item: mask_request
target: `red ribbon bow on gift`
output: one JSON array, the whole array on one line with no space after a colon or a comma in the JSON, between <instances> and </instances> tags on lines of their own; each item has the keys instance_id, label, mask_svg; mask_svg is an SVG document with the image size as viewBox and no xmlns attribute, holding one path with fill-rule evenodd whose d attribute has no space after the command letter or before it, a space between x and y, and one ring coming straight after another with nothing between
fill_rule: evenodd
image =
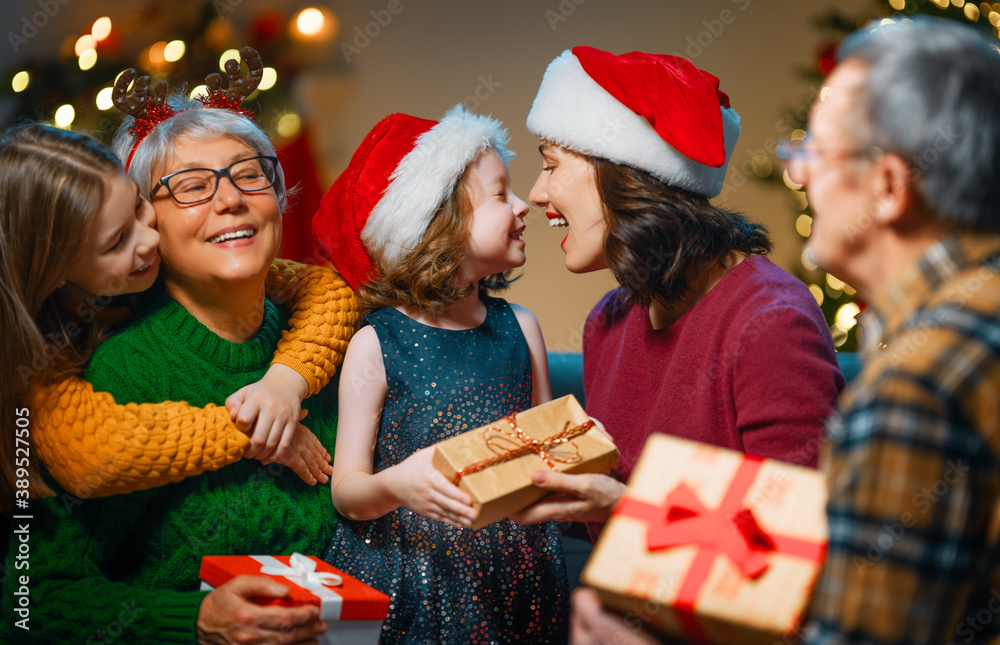
<instances>
[{"instance_id":1,"label":"red ribbon bow on gift","mask_svg":"<svg viewBox=\"0 0 1000 645\"><path fill-rule=\"evenodd\" d=\"M569 443L572 439L583 434L596 424L591 420L571 428L568 421L562 432L544 439L536 439L527 434L516 424L515 414L503 418L511 428L502 428L487 427L483 432L484 440L488 446L496 450L504 450L498 454L457 470L451 483L457 484L462 477L529 452L535 452L550 469L557 470L556 461L562 463L573 463L579 459L579 449L574 445ZM575 451L572 456L562 457L552 454L551 447L568 443ZM502 437L514 440L517 445L505 451L496 441ZM491 437L490 432L500 435L500 437Z\"/></svg>"},{"instance_id":2,"label":"red ribbon bow on gift","mask_svg":"<svg viewBox=\"0 0 1000 645\"><path fill-rule=\"evenodd\" d=\"M690 639L700 643L708 642L707 636L693 614L698 596L709 575L716 556L725 555L735 563L744 577L755 580L768 569L770 552L821 562L825 553L825 543L768 533L759 526L751 510L745 507L743 500L761 468L761 458L745 456L733 477L718 508L708 509L696 496L687 484L681 483L670 492L662 505L653 505L628 496L623 497L613 514L639 519L648 523L647 547L650 551L682 546L696 546L698 550L674 602L683 629Z\"/></svg>"},{"instance_id":3,"label":"red ribbon bow on gift","mask_svg":"<svg viewBox=\"0 0 1000 645\"><path fill-rule=\"evenodd\" d=\"M722 509L710 510L699 501L690 487L681 482L666 498L667 511L659 523L651 522L647 535L647 548L651 551L686 545L696 545L704 549L712 549L728 556L737 566L745 577L755 579L765 572L769 566L766 552L775 550L774 539L759 526L750 508L743 508L735 512Z\"/></svg>"}]
</instances>

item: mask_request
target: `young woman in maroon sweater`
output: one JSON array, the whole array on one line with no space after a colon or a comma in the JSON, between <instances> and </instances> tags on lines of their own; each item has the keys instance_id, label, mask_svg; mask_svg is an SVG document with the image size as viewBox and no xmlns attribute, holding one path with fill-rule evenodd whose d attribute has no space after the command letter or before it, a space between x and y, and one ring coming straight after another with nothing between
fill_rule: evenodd
<instances>
[{"instance_id":1,"label":"young woman in maroon sweater","mask_svg":"<svg viewBox=\"0 0 1000 645\"><path fill-rule=\"evenodd\" d=\"M528 129L541 139L542 170L528 198L546 209L551 225L569 227L562 245L567 269L579 274L608 267L620 285L597 304L587 319L584 335L584 383L588 413L602 422L621 450L623 460L614 476L568 475L538 470L534 483L556 493L516 518L525 523L552 519L605 522L648 436L660 432L761 456L815 467L825 423L843 386L830 335L819 308L804 284L765 258L772 246L764 227L708 201L721 191L726 168L740 131L739 118L715 79L683 58L635 53L618 56L589 47L578 47L559 56L549 65L528 119Z\"/></svg>"}]
</instances>

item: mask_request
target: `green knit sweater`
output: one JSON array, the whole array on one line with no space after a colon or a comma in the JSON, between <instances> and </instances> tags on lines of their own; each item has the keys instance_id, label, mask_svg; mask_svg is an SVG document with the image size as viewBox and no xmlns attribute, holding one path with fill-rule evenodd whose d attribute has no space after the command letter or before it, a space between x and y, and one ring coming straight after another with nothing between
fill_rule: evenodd
<instances>
[{"instance_id":1,"label":"green knit sweater","mask_svg":"<svg viewBox=\"0 0 1000 645\"><path fill-rule=\"evenodd\" d=\"M198 571L203 554L322 554L337 522L328 487L306 485L288 468L247 459L229 466L153 490L79 502L68 496L32 502L30 577L32 609L29 633L16 628L13 638L33 643L196 643L195 622L203 593L199 591ZM96 389L110 391L118 403L184 400L194 405L221 404L235 390L264 376L288 316L268 300L263 323L255 338L245 343L231 343L211 332L174 301L162 294L148 311L98 348L86 373ZM306 423L332 453L335 441L336 392L333 386L308 399L304 406L310 410ZM15 576L8 576L4 592L5 616L10 616L11 589Z\"/></svg>"}]
</instances>

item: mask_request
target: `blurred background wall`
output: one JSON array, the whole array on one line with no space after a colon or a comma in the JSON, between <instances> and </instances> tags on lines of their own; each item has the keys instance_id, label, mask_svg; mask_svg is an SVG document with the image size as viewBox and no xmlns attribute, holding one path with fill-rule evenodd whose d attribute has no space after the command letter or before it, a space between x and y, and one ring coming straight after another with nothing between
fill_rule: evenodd
<instances>
[{"instance_id":1,"label":"blurred background wall","mask_svg":"<svg viewBox=\"0 0 1000 645\"><path fill-rule=\"evenodd\" d=\"M915 9L935 8L930 2L854 0L701 0L694 2L643 0L370 0L292 0L278 4L261 0L173 0L168 2L104 0L5 0L0 7L0 22L7 34L0 48L1 91L0 114L6 122L20 114L51 122L62 105L72 105L74 115L67 127L89 129L106 140L121 118L112 110L98 109L101 90L111 86L118 71L131 65L158 76L195 85L215 68L221 51L248 43L260 48L265 64L276 69L276 85L253 99L261 121L285 149L285 160L303 180L305 205L288 214L288 253L309 258L308 222L312 212L309 206L344 168L364 134L383 116L398 111L435 119L456 103L503 120L511 132L511 146L518 154L510 166L515 192L525 200L541 166L536 141L525 129L525 120L546 65L563 50L582 43L619 53L636 50L684 55L719 78L744 123L719 204L744 211L770 228L775 241L774 261L802 275L803 223L797 221L806 204L783 184L773 146L802 122L837 39L860 21L911 3ZM615 283L607 272L578 276L565 271L559 244L565 232L548 228L542 209L531 208L526 236L528 263L507 298L533 310L541 322L550 349L579 350L583 322L591 306ZM102 35L93 24L105 16L111 27L105 39L79 43L86 34ZM311 6L314 22L298 22L300 11ZM961 14L963 3L944 2L942 6ZM29 74L19 93L17 72ZM808 276L829 293L829 285Z\"/></svg>"}]
</instances>

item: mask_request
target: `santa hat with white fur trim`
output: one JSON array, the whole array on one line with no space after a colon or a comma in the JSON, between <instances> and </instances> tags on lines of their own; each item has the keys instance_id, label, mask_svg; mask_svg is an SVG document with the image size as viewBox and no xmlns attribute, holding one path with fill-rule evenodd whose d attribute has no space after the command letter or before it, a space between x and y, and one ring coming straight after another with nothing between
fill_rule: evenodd
<instances>
[{"instance_id":1,"label":"santa hat with white fur trim","mask_svg":"<svg viewBox=\"0 0 1000 645\"><path fill-rule=\"evenodd\" d=\"M576 47L564 52L548 66L527 120L527 128L538 137L574 151L645 170L665 183L711 198L721 191L727 166L740 132L740 117L730 106L728 96L718 90L719 80L681 57L633 52L619 56L590 47Z\"/></svg>"},{"instance_id":2,"label":"santa hat with white fur trim","mask_svg":"<svg viewBox=\"0 0 1000 645\"><path fill-rule=\"evenodd\" d=\"M348 167L328 190L313 221L313 230L321 250L354 289L374 277L379 269L388 270L405 260L421 241L432 218L450 195L465 169L488 147L497 151L506 163L514 155L506 149L509 134L496 119L471 113L459 104L450 109L439 122L401 114L391 114L374 127L355 152Z\"/></svg>"}]
</instances>

